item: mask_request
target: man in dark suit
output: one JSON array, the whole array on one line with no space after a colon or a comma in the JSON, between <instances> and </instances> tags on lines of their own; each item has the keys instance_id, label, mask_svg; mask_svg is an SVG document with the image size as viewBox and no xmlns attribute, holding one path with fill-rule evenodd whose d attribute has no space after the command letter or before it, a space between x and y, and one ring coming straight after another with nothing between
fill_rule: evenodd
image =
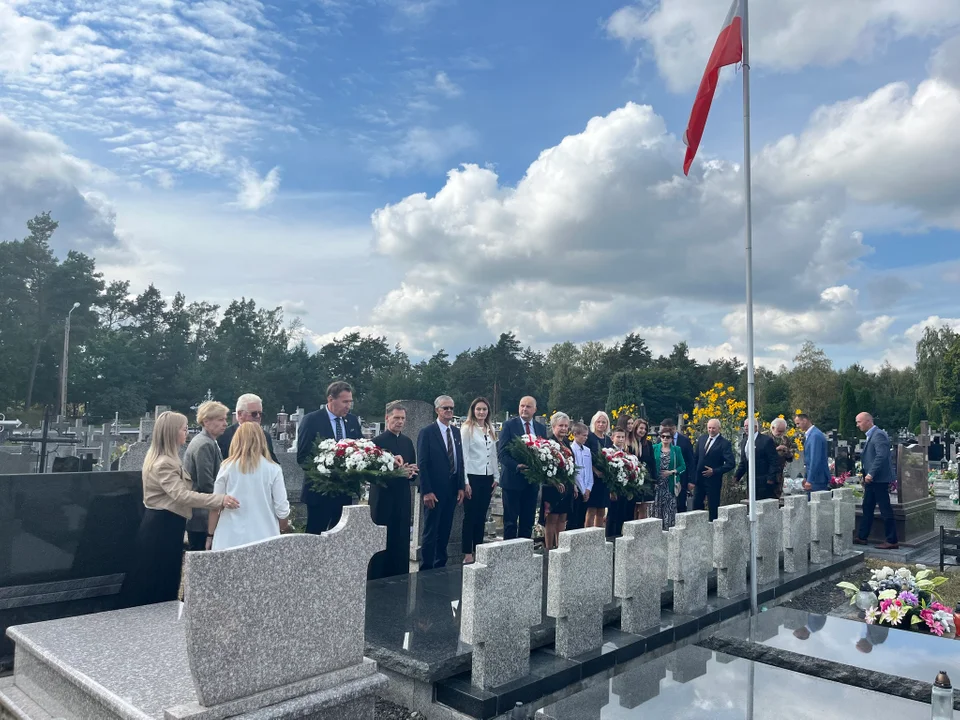
<instances>
[{"instance_id":1,"label":"man in dark suit","mask_svg":"<svg viewBox=\"0 0 960 720\"><path fill-rule=\"evenodd\" d=\"M678 431L676 421L670 417L661 421L661 432L666 431L672 432L674 437L674 443L681 451L686 468L682 477L678 478L681 490L677 498L677 512L686 512L688 491L690 485L694 484L696 480L695 467L696 462L692 443L686 435Z\"/></svg>"},{"instance_id":2,"label":"man in dark suit","mask_svg":"<svg viewBox=\"0 0 960 720\"><path fill-rule=\"evenodd\" d=\"M465 469L460 430L452 426L454 411L454 400L448 396L440 396L434 401L438 420L420 431L417 444L417 454L421 496L425 507L424 516L424 529L421 548L421 571L445 567L447 560L447 547L452 527L455 507L463 502L465 483Z\"/></svg>"},{"instance_id":3,"label":"man in dark suit","mask_svg":"<svg viewBox=\"0 0 960 720\"><path fill-rule=\"evenodd\" d=\"M775 442L767 435L758 431L759 422L754 421L755 436L754 443L754 454L756 461L755 479L756 483L756 499L776 499L776 484L779 462ZM744 437L741 443L740 462L736 472L735 479L739 482L744 475L748 473L750 460L746 453L746 434L750 432L750 422L749 417L744 423Z\"/></svg>"},{"instance_id":4,"label":"man in dark suit","mask_svg":"<svg viewBox=\"0 0 960 720\"><path fill-rule=\"evenodd\" d=\"M376 579L409 573L410 554L411 502L410 479L416 472L416 455L413 441L402 433L406 419L406 408L399 403L391 403L387 408L385 417L386 431L372 439L375 445L401 458L407 477L389 478L385 486L371 484L369 501L372 522L387 527L386 549L372 556L368 570L368 579Z\"/></svg>"},{"instance_id":5,"label":"man in dark suit","mask_svg":"<svg viewBox=\"0 0 960 720\"><path fill-rule=\"evenodd\" d=\"M862 412L855 417L858 428L866 434L866 441L861 454L864 490L861 521L858 534L854 539L855 544L866 545L872 527L875 508L878 504L884 522L886 541L878 545L878 549L898 549L899 545L894 516L889 495L889 487L894 478L891 456L889 437L883 430L876 426L870 413Z\"/></svg>"},{"instance_id":6,"label":"man in dark suit","mask_svg":"<svg viewBox=\"0 0 960 720\"><path fill-rule=\"evenodd\" d=\"M263 418L263 408L261 398L254 394L248 393L240 396L236 403L235 418L236 422L228 427L217 439L217 443L221 451L222 458L226 459L229 455L230 444L240 424L247 422L261 423ZM264 429L264 434L271 458L279 464L275 454L270 434Z\"/></svg>"},{"instance_id":7,"label":"man in dark suit","mask_svg":"<svg viewBox=\"0 0 960 720\"><path fill-rule=\"evenodd\" d=\"M539 485L529 483L523 473L526 467L515 460L508 451L509 444L516 438L526 434L547 438L547 428L533 419L537 408L536 399L527 395L521 399L519 407L519 417L508 420L502 427L498 442L498 456L501 466L500 482L503 506L504 539L531 538L539 491Z\"/></svg>"},{"instance_id":8,"label":"man in dark suit","mask_svg":"<svg viewBox=\"0 0 960 720\"><path fill-rule=\"evenodd\" d=\"M711 522L718 518L723 476L734 469L736 463L731 443L721 435L721 427L719 419L710 419L707 424L707 433L698 439L695 454L695 483L694 510L704 510L704 500L709 499L709 517Z\"/></svg>"},{"instance_id":9,"label":"man in dark suit","mask_svg":"<svg viewBox=\"0 0 960 720\"><path fill-rule=\"evenodd\" d=\"M361 430L358 418L349 412L353 402L352 385L343 381L335 381L327 387L327 401L325 406L304 416L299 423L297 434L297 462L302 466L313 461L314 449L317 438L328 439L361 439ZM309 478L305 477L301 500L307 507L307 522L306 533L319 534L336 526L341 519L343 507L353 502L351 496L330 496L321 494L312 488Z\"/></svg>"}]
</instances>

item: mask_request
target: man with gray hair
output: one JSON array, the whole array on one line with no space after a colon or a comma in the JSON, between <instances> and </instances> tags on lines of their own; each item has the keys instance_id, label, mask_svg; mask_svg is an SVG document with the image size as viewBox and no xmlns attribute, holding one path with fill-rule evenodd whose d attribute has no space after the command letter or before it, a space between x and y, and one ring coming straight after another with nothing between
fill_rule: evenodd
<instances>
[{"instance_id":1,"label":"man with gray hair","mask_svg":"<svg viewBox=\"0 0 960 720\"><path fill-rule=\"evenodd\" d=\"M247 422L254 422L260 425L263 418L263 407L262 400L258 395L251 393L244 393L237 399L235 407L235 423L226 429L217 439L217 443L225 460L228 456L231 442L240 424ZM271 435L264 430L265 437L270 455L274 462L279 464L273 447Z\"/></svg>"},{"instance_id":2,"label":"man with gray hair","mask_svg":"<svg viewBox=\"0 0 960 720\"><path fill-rule=\"evenodd\" d=\"M424 505L424 527L421 550L421 571L445 567L447 560L447 547L452 527L455 507L463 502L465 483L465 468L460 429L452 426L454 411L454 401L450 396L440 395L434 402L438 420L419 432L416 455L420 481L420 491Z\"/></svg>"},{"instance_id":3,"label":"man with gray hair","mask_svg":"<svg viewBox=\"0 0 960 720\"><path fill-rule=\"evenodd\" d=\"M785 471L787 464L793 460L795 455L795 443L787 434L788 425L785 419L781 417L777 417L771 423L770 436L775 443L779 461L776 483L775 497L778 499L782 497L784 481Z\"/></svg>"}]
</instances>

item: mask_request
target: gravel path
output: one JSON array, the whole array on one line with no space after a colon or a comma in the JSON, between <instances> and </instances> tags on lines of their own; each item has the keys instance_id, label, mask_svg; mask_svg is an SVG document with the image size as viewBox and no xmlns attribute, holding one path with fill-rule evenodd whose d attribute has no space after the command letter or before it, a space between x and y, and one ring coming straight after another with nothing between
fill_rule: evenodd
<instances>
[{"instance_id":1,"label":"gravel path","mask_svg":"<svg viewBox=\"0 0 960 720\"><path fill-rule=\"evenodd\" d=\"M820 614L828 614L833 610L849 602L842 590L836 587L837 582L842 581L839 579L822 581L782 605L784 607ZM870 577L870 569L863 567L857 571L841 578L858 586Z\"/></svg>"},{"instance_id":2,"label":"gravel path","mask_svg":"<svg viewBox=\"0 0 960 720\"><path fill-rule=\"evenodd\" d=\"M418 712L414 712L381 698L377 698L375 710L375 720L425 720L424 716Z\"/></svg>"}]
</instances>

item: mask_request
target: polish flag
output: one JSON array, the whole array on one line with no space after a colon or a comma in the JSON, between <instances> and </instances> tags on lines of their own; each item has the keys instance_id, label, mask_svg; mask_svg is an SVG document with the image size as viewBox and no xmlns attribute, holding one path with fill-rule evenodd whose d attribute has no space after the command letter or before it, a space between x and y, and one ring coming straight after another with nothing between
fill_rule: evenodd
<instances>
[{"instance_id":1,"label":"polish flag","mask_svg":"<svg viewBox=\"0 0 960 720\"><path fill-rule=\"evenodd\" d=\"M719 72L722 67L741 62L743 55L742 32L742 13L741 0L733 0L728 15L716 42L703 75L683 139L687 148L684 161L684 174L687 175L698 149L718 82Z\"/></svg>"}]
</instances>

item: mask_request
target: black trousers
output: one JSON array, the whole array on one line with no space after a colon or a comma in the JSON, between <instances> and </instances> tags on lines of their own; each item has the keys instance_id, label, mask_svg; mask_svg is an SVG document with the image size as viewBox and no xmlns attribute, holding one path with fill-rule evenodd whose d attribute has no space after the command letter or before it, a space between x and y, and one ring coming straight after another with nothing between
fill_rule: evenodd
<instances>
[{"instance_id":1,"label":"black trousers","mask_svg":"<svg viewBox=\"0 0 960 720\"><path fill-rule=\"evenodd\" d=\"M188 547L189 551L205 551L206 547L207 531L187 531L188 541Z\"/></svg>"},{"instance_id":2,"label":"black trousers","mask_svg":"<svg viewBox=\"0 0 960 720\"><path fill-rule=\"evenodd\" d=\"M409 479L405 478L390 478L384 487L373 485L370 490L370 505L372 522L387 527L386 549L373 555L368 568L368 579L377 579L405 574L409 573L410 561L411 495Z\"/></svg>"},{"instance_id":3,"label":"black trousers","mask_svg":"<svg viewBox=\"0 0 960 720\"><path fill-rule=\"evenodd\" d=\"M120 595L120 603L123 608L155 603L173 601L177 599L180 585L183 554L183 542L186 523L186 518L166 510L158 510L146 508L135 541L133 561L125 576Z\"/></svg>"},{"instance_id":4,"label":"black trousers","mask_svg":"<svg viewBox=\"0 0 960 720\"><path fill-rule=\"evenodd\" d=\"M888 543L898 543L895 520L889 495L889 484L871 482L863 485L864 490L861 522L858 535L860 539L865 540L869 537L873 521L876 506L879 506L881 516L884 522L885 537Z\"/></svg>"},{"instance_id":5,"label":"black trousers","mask_svg":"<svg viewBox=\"0 0 960 720\"><path fill-rule=\"evenodd\" d=\"M527 483L522 489L502 489L504 533L504 540L514 539L519 537L530 539L532 535L539 491L539 485Z\"/></svg>"},{"instance_id":6,"label":"black trousers","mask_svg":"<svg viewBox=\"0 0 960 720\"><path fill-rule=\"evenodd\" d=\"M472 475L468 475L472 497L464 499L464 518L462 530L462 549L464 554L473 554L477 545L483 543L486 521L493 491L494 476Z\"/></svg>"},{"instance_id":7,"label":"black trousers","mask_svg":"<svg viewBox=\"0 0 960 720\"><path fill-rule=\"evenodd\" d=\"M714 476L709 478L703 477L699 478L695 490L693 505L693 510L705 510L705 499L709 501L709 519L711 522L717 519L720 502L722 485L722 476Z\"/></svg>"},{"instance_id":8,"label":"black trousers","mask_svg":"<svg viewBox=\"0 0 960 720\"><path fill-rule=\"evenodd\" d=\"M451 477L447 488L434 488L433 492L437 499L433 509L424 506L424 529L421 547L421 571L445 567L448 559L447 548L452 528L454 514L457 502L457 481L455 477Z\"/></svg>"},{"instance_id":9,"label":"black trousers","mask_svg":"<svg viewBox=\"0 0 960 720\"><path fill-rule=\"evenodd\" d=\"M577 498L572 499L570 511L568 517L566 530L581 529L585 527L586 517L588 506L587 501L585 501L581 493Z\"/></svg>"},{"instance_id":10,"label":"black trousers","mask_svg":"<svg viewBox=\"0 0 960 720\"><path fill-rule=\"evenodd\" d=\"M681 490L677 496L677 512L679 513L686 512L688 508L688 480L685 475L680 481L682 484Z\"/></svg>"},{"instance_id":11,"label":"black trousers","mask_svg":"<svg viewBox=\"0 0 960 720\"><path fill-rule=\"evenodd\" d=\"M637 501L623 498L619 498L616 500L611 500L608 508L605 532L607 538L619 537L622 533L622 527L625 522L632 521L634 518Z\"/></svg>"},{"instance_id":12,"label":"black trousers","mask_svg":"<svg viewBox=\"0 0 960 720\"><path fill-rule=\"evenodd\" d=\"M317 534L328 531L338 524L342 516L343 507L352 503L350 496L334 496L320 495L316 497L316 502L307 505L307 518L306 533Z\"/></svg>"}]
</instances>

